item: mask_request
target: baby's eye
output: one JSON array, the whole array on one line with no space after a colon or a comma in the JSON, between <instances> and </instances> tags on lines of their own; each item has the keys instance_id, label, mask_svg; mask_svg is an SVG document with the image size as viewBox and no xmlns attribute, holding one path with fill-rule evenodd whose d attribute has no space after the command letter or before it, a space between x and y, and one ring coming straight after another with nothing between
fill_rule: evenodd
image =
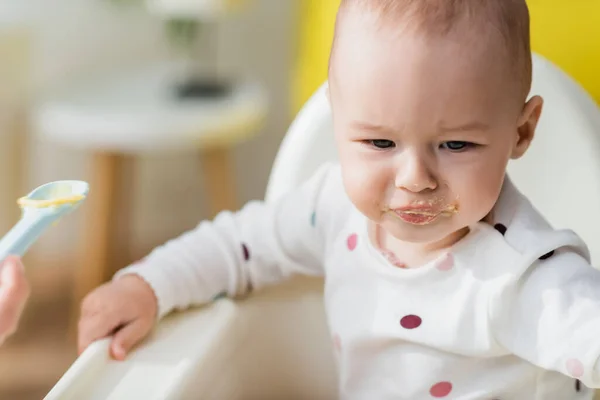
<instances>
[{"instance_id":1,"label":"baby's eye","mask_svg":"<svg viewBox=\"0 0 600 400\"><path fill-rule=\"evenodd\" d=\"M475 146L475 144L469 142L461 141L447 141L449 142L445 142L440 145L441 148L449 150L453 152L459 152Z\"/></svg>"},{"instance_id":2,"label":"baby's eye","mask_svg":"<svg viewBox=\"0 0 600 400\"><path fill-rule=\"evenodd\" d=\"M395 147L395 143L393 141L389 140L381 139L377 139L379 140L370 140L366 142L377 149L388 149L393 148Z\"/></svg>"}]
</instances>

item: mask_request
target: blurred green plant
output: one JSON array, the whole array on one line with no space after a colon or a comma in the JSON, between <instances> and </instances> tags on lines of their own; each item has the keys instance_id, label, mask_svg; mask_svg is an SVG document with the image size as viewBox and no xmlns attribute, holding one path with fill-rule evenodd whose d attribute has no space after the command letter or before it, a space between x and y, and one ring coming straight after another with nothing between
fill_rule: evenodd
<instances>
[{"instance_id":1,"label":"blurred green plant","mask_svg":"<svg viewBox=\"0 0 600 400\"><path fill-rule=\"evenodd\" d=\"M189 18L173 18L167 20L165 23L165 30L167 38L172 45L181 50L186 50L191 48L198 39L201 29L201 25L198 20Z\"/></svg>"},{"instance_id":2,"label":"blurred green plant","mask_svg":"<svg viewBox=\"0 0 600 400\"><path fill-rule=\"evenodd\" d=\"M171 45L173 45L178 51L189 51L194 45L198 39L200 32L201 24L197 19L181 17L173 17L165 19L164 28L167 39ZM142 6L145 2L145 0L107 0L110 2L118 6Z\"/></svg>"}]
</instances>

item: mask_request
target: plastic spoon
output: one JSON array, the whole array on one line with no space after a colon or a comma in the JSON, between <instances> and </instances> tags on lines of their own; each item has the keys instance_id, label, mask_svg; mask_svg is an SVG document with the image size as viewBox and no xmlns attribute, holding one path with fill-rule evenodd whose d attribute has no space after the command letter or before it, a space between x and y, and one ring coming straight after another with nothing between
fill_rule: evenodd
<instances>
[{"instance_id":1,"label":"plastic spoon","mask_svg":"<svg viewBox=\"0 0 600 400\"><path fill-rule=\"evenodd\" d=\"M10 255L23 256L29 248L44 232L50 226L62 217L77 208L85 199L89 191L89 185L82 181L56 181L41 186L17 201L22 210L21 218L15 225L0 241L0 261Z\"/></svg>"}]
</instances>

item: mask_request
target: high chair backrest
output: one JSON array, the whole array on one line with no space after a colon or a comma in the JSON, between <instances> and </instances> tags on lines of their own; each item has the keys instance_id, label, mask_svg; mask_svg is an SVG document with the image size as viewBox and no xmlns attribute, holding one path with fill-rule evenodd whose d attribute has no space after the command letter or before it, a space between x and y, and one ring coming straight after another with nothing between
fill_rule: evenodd
<instances>
[{"instance_id":1,"label":"high chair backrest","mask_svg":"<svg viewBox=\"0 0 600 400\"><path fill-rule=\"evenodd\" d=\"M518 187L556 228L569 228L581 235L590 248L593 261L600 260L600 110L590 95L571 78L550 62L538 55L534 54L532 95L541 95L545 101L542 115L533 144L524 157L509 164L508 171L511 178ZM333 135L333 127L330 107L325 93L326 82L304 106L291 126L281 146L273 167L267 191L267 200L271 200L294 188L308 178L321 163L337 158Z\"/></svg>"}]
</instances>

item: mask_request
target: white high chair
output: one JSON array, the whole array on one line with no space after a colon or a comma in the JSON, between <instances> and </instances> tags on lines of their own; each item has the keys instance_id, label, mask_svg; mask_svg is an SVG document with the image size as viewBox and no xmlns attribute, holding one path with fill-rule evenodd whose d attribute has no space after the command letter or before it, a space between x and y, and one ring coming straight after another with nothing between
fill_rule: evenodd
<instances>
[{"instance_id":1,"label":"white high chair","mask_svg":"<svg viewBox=\"0 0 600 400\"><path fill-rule=\"evenodd\" d=\"M287 283L255 294L244 300L237 301L223 299L210 306L171 315L161 322L156 331L123 362L110 361L108 357L108 340L101 340L89 347L48 394L46 400L88 399L119 400L207 399L230 400L245 399L334 399L336 395L336 375L322 301L322 282L317 279L298 278ZM545 59L534 55L534 81L532 93L542 95L547 101L534 145L523 159L511 164L509 171L513 180L557 227L571 227L588 242L595 261L600 257L600 121L600 111L590 96L571 79ZM323 161L335 159L330 110L322 87L309 101L291 126L274 164L266 197L271 201L304 181Z\"/></svg>"}]
</instances>

